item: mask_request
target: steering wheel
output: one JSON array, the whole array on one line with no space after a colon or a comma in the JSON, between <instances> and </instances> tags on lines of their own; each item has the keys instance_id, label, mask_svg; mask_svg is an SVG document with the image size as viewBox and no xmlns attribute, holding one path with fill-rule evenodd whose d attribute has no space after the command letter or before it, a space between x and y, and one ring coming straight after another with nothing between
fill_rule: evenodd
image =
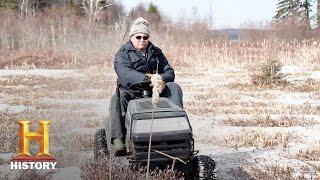
<instances>
[{"instance_id":1,"label":"steering wheel","mask_svg":"<svg viewBox=\"0 0 320 180\"><path fill-rule=\"evenodd\" d=\"M148 80L146 81L142 81L134 83L129 86L130 90L135 91L141 91L139 92L146 91L150 92L152 91L152 87L150 86L151 82L152 81Z\"/></svg>"}]
</instances>

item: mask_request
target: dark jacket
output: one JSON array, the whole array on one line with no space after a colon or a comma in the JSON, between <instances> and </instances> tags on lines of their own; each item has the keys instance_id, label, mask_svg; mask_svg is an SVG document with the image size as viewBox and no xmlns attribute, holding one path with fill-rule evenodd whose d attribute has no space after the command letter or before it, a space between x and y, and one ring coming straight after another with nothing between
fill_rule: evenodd
<instances>
[{"instance_id":1,"label":"dark jacket","mask_svg":"<svg viewBox=\"0 0 320 180\"><path fill-rule=\"evenodd\" d=\"M148 80L148 77L144 74L148 73L152 73L152 74L156 73L157 61L159 61L158 69L158 73L162 76L162 79L166 82L173 82L175 77L174 71L168 62L161 50L150 42L147 47L147 52L145 57L140 51L135 49L130 41L122 46L115 56L114 66L116 73L118 77L117 82L118 86L124 88L128 88L132 84L141 81Z\"/></svg>"}]
</instances>

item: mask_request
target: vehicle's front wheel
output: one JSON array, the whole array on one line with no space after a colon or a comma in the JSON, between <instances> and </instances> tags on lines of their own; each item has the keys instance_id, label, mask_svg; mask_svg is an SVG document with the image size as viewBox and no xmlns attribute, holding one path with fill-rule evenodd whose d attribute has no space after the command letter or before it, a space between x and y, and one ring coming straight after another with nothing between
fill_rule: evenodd
<instances>
[{"instance_id":1,"label":"vehicle's front wheel","mask_svg":"<svg viewBox=\"0 0 320 180\"><path fill-rule=\"evenodd\" d=\"M108 155L109 152L108 151L106 137L105 129L100 129L95 133L94 142L94 156L95 160L99 160L102 157Z\"/></svg>"},{"instance_id":2,"label":"vehicle's front wheel","mask_svg":"<svg viewBox=\"0 0 320 180\"><path fill-rule=\"evenodd\" d=\"M193 171L194 179L205 180L209 180L216 179L215 165L215 161L210 157L209 156L199 155L200 156L195 156L192 163L193 163Z\"/></svg>"}]
</instances>

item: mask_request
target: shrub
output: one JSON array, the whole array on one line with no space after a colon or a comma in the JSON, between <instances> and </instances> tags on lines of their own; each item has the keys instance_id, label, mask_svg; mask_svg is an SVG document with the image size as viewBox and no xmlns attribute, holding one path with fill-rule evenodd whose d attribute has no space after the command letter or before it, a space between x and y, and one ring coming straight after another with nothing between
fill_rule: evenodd
<instances>
[{"instance_id":1,"label":"shrub","mask_svg":"<svg viewBox=\"0 0 320 180\"><path fill-rule=\"evenodd\" d=\"M276 60L272 59L265 62L264 62L259 66L258 67L258 71L255 71L251 77L252 83L255 85L269 85L284 84L286 83L285 76L282 72L281 74L281 69L283 66L283 64Z\"/></svg>"}]
</instances>

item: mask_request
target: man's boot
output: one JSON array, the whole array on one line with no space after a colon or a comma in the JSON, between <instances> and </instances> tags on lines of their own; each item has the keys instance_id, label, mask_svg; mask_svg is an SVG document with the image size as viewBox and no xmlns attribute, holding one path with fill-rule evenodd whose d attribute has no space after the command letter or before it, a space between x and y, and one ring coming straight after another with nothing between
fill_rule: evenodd
<instances>
[{"instance_id":1,"label":"man's boot","mask_svg":"<svg viewBox=\"0 0 320 180\"><path fill-rule=\"evenodd\" d=\"M121 139L117 138L113 140L113 148L115 152L115 156L116 154L117 156L125 154L125 146L122 141Z\"/></svg>"}]
</instances>

